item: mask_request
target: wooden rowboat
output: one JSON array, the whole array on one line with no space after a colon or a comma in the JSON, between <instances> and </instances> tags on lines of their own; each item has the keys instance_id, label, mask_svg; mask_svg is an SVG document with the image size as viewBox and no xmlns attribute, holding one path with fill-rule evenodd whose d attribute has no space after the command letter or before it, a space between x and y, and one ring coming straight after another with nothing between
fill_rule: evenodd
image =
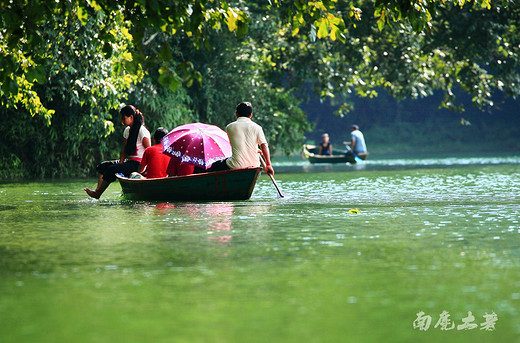
<instances>
[{"instance_id":1,"label":"wooden rowboat","mask_svg":"<svg viewBox=\"0 0 520 343\"><path fill-rule=\"evenodd\" d=\"M207 173L201 173L184 176L149 179L132 179L117 175L125 198L131 200L152 200L175 201L197 201L234 200L246 200L250 198L255 186L261 168L246 168L242 169L236 169Z\"/></svg>"},{"instance_id":2,"label":"wooden rowboat","mask_svg":"<svg viewBox=\"0 0 520 343\"><path fill-rule=\"evenodd\" d=\"M310 163L314 164L319 163L347 163L356 164L357 162L363 159L352 154L348 155L347 156L344 152L340 152L334 149L332 155L318 155L318 147L311 145L305 144L307 145L303 145L302 156L307 159L308 159Z\"/></svg>"}]
</instances>

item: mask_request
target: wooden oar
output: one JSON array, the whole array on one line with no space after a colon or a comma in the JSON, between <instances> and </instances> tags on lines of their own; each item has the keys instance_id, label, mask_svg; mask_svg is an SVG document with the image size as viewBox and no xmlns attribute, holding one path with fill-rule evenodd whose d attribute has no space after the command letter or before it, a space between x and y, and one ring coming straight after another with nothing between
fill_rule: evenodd
<instances>
[{"instance_id":1,"label":"wooden oar","mask_svg":"<svg viewBox=\"0 0 520 343\"><path fill-rule=\"evenodd\" d=\"M278 193L281 198L284 198L285 196L277 184L276 180L275 180L273 175L269 174L268 174L272 181ZM265 171L266 169L266 163L264 159L263 155L260 154L260 159L261 163L264 168ZM267 175L267 170L266 173Z\"/></svg>"},{"instance_id":2,"label":"wooden oar","mask_svg":"<svg viewBox=\"0 0 520 343\"><path fill-rule=\"evenodd\" d=\"M345 145L345 146L347 149L347 153L350 152L352 152L353 157L354 155L354 161L355 159L356 163L361 163L365 161L362 159L357 155L356 155L350 147L349 145Z\"/></svg>"}]
</instances>

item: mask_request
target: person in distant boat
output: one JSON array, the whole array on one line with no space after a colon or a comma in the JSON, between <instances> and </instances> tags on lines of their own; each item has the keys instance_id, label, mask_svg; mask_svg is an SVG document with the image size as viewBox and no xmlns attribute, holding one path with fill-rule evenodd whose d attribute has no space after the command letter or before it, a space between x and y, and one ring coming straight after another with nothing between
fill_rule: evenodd
<instances>
[{"instance_id":1,"label":"person in distant boat","mask_svg":"<svg viewBox=\"0 0 520 343\"><path fill-rule=\"evenodd\" d=\"M160 126L154 133L153 137L155 145L149 147L145 150L139 166L139 173L146 171L146 178L160 178L168 176L167 172L167 168L170 162L170 156L163 153L163 147L161 143L161 139L169 132L165 129Z\"/></svg>"},{"instance_id":2,"label":"person in distant boat","mask_svg":"<svg viewBox=\"0 0 520 343\"><path fill-rule=\"evenodd\" d=\"M358 125L351 125L351 141L342 143L351 148L346 154L354 154L364 160L368 155L368 153L363 133L359 129Z\"/></svg>"},{"instance_id":3,"label":"person in distant boat","mask_svg":"<svg viewBox=\"0 0 520 343\"><path fill-rule=\"evenodd\" d=\"M214 171L252 167L259 167L260 163L258 147L259 145L266 164L265 169L269 175L274 175L274 170L271 164L269 148L262 127L251 120L253 113L253 109L251 103L247 102L242 102L236 108L235 116L237 120L227 125L226 129L232 148L232 157L217 161L207 170L209 172Z\"/></svg>"},{"instance_id":4,"label":"person in distant boat","mask_svg":"<svg viewBox=\"0 0 520 343\"><path fill-rule=\"evenodd\" d=\"M93 198L99 199L110 183L115 181L117 172L129 177L132 172L137 172L145 149L151 146L150 132L146 128L144 124L144 119L142 113L132 105L126 105L120 111L120 116L121 124L126 126L123 135L124 141L119 160L101 162L96 168L99 173L97 186L95 190L84 188L88 195Z\"/></svg>"},{"instance_id":5,"label":"person in distant boat","mask_svg":"<svg viewBox=\"0 0 520 343\"><path fill-rule=\"evenodd\" d=\"M319 146L319 155L325 155L329 156L332 155L332 145L329 140L329 136L327 133L323 133L325 134L322 134L322 141Z\"/></svg>"}]
</instances>

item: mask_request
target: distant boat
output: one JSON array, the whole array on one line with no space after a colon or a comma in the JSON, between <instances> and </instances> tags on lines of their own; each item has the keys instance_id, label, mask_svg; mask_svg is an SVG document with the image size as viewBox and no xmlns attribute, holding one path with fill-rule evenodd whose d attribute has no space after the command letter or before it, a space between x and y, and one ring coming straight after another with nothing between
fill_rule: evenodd
<instances>
[{"instance_id":1,"label":"distant boat","mask_svg":"<svg viewBox=\"0 0 520 343\"><path fill-rule=\"evenodd\" d=\"M306 144L303 145L302 156L307 159L313 164L322 163L346 163L355 164L364 160L367 156L359 157L353 154L346 155L345 152L338 151L333 149L332 155L319 155L318 153L319 151L317 146L313 145Z\"/></svg>"},{"instance_id":2,"label":"distant boat","mask_svg":"<svg viewBox=\"0 0 520 343\"><path fill-rule=\"evenodd\" d=\"M117 175L125 198L131 200L150 200L173 201L205 201L228 200L246 200L250 198L255 186L261 168L246 168L242 169L236 169L207 173L201 173L183 176L148 179L132 179Z\"/></svg>"}]
</instances>

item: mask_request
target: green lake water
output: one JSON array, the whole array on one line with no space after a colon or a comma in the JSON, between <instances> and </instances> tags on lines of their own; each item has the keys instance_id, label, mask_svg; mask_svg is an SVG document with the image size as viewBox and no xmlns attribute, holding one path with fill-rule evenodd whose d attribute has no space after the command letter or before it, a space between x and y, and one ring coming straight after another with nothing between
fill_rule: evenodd
<instances>
[{"instance_id":1,"label":"green lake water","mask_svg":"<svg viewBox=\"0 0 520 343\"><path fill-rule=\"evenodd\" d=\"M277 182L290 197L279 199L268 177L261 176L250 201L202 203L164 203L123 201L119 185L114 182L100 200L88 199L82 188L95 185L96 179L0 183L0 342L470 342L520 342L520 157L496 158L438 158L373 160L362 166L311 166L303 162L281 162L275 166ZM429 329L420 330L412 325L420 312L432 317ZM442 331L442 322L435 328L442 312L447 311L455 329ZM495 331L480 330L486 315L496 314ZM476 329L457 330L471 311Z\"/></svg>"}]
</instances>

